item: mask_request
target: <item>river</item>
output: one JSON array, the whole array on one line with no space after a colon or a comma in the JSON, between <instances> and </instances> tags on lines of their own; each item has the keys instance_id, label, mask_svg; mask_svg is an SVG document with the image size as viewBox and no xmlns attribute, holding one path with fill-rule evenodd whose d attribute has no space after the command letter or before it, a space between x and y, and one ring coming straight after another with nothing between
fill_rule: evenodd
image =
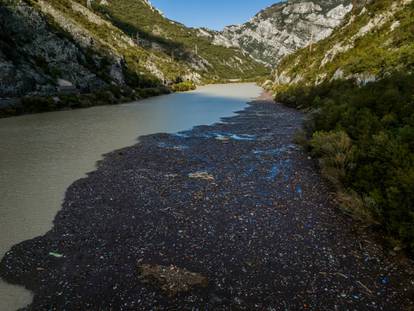
<instances>
[{"instance_id":1,"label":"river","mask_svg":"<svg viewBox=\"0 0 414 311\"><path fill-rule=\"evenodd\" d=\"M204 85L195 91L156 97L132 103L113 106L104 106L78 110L46 113L9 118L0 120L0 258L15 244L44 234L51 228L53 219L59 209L66 190L70 184L95 168L95 163L107 152L134 144L139 136L160 132L171 133L191 128L196 125L209 124L219 121L221 117L230 116L236 111L244 108L249 100L260 95L260 88L253 84ZM4 311L15 310L30 303L32 296L30 292L22 288L10 285L0 280L0 310Z\"/></svg>"}]
</instances>

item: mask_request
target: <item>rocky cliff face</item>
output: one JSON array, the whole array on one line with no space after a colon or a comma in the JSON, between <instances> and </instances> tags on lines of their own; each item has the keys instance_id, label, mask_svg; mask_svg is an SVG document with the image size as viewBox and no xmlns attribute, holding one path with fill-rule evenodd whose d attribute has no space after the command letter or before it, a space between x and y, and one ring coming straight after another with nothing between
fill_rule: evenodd
<instances>
[{"instance_id":1,"label":"rocky cliff face","mask_svg":"<svg viewBox=\"0 0 414 311\"><path fill-rule=\"evenodd\" d=\"M414 34L413 30L414 12L414 4L412 0L381 0L373 1L367 0L360 3L347 17L342 26L337 28L328 38L314 45L312 49L304 48L285 58L279 63L275 70L275 87L294 84L309 85L315 85L339 79L354 80L361 85L386 77L396 72L412 73L414 61Z\"/></svg>"},{"instance_id":2,"label":"rocky cliff face","mask_svg":"<svg viewBox=\"0 0 414 311\"><path fill-rule=\"evenodd\" d=\"M139 88L151 87L188 79L198 82L235 78L244 78L267 72L265 68L237 49L214 46L211 41L198 36L197 31L167 19L146 0L0 0L0 98L30 95L49 95L73 89L79 92L89 92L111 86Z\"/></svg>"},{"instance_id":3,"label":"rocky cliff face","mask_svg":"<svg viewBox=\"0 0 414 311\"><path fill-rule=\"evenodd\" d=\"M248 22L242 25L236 25L227 27L221 32L210 32L209 30L206 34L212 36L215 44L230 47L235 47L240 48L253 57L269 65L273 65L279 62L282 57L292 53L298 49L325 38L329 36L335 28L341 24L344 18L352 9L352 5L351 0L328 0L316 1L290 0L286 2L276 4L267 8L260 12ZM202 34L207 32L203 29Z\"/></svg>"},{"instance_id":4,"label":"rocky cliff face","mask_svg":"<svg viewBox=\"0 0 414 311\"><path fill-rule=\"evenodd\" d=\"M95 63L89 63L86 54L74 42L49 25L37 10L21 1L12 5L0 6L0 97L15 97L34 93L39 94L46 94L56 92L60 86L67 88L71 86L84 90L101 87L106 84L102 79L94 73L97 67L102 65L97 57L94 59Z\"/></svg>"}]
</instances>

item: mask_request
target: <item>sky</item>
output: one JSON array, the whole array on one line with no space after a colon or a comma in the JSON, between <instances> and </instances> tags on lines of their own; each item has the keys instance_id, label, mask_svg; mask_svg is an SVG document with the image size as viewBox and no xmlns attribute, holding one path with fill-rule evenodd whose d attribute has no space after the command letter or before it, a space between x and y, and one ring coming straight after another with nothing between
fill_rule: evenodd
<instances>
[{"instance_id":1,"label":"sky","mask_svg":"<svg viewBox=\"0 0 414 311\"><path fill-rule=\"evenodd\" d=\"M163 12L168 18L182 23L191 27L206 27L212 29L220 30L228 25L244 23L265 7L269 6L280 1L276 0L192 0L151 0L152 4Z\"/></svg>"}]
</instances>

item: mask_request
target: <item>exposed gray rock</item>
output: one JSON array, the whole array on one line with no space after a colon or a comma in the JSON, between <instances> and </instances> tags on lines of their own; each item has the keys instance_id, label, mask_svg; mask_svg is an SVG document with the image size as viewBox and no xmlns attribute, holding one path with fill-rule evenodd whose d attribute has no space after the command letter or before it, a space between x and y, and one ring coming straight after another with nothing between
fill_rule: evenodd
<instances>
[{"instance_id":1,"label":"exposed gray rock","mask_svg":"<svg viewBox=\"0 0 414 311\"><path fill-rule=\"evenodd\" d=\"M48 23L46 18L31 6L22 1L17 1L10 1L8 5L0 6L0 97L17 97L25 95L50 95L50 93L57 92L62 85L58 84L64 80L71 84L71 88L88 90L102 87L106 84L89 68L94 64L87 64L86 54L71 40L62 36Z\"/></svg>"},{"instance_id":2,"label":"exposed gray rock","mask_svg":"<svg viewBox=\"0 0 414 311\"><path fill-rule=\"evenodd\" d=\"M332 80L339 80L344 78L344 73L342 69L340 68L338 68L335 72L332 78Z\"/></svg>"},{"instance_id":3,"label":"exposed gray rock","mask_svg":"<svg viewBox=\"0 0 414 311\"><path fill-rule=\"evenodd\" d=\"M122 59L118 59L114 64L113 63L110 70L110 74L111 78L119 84L121 85L125 84L125 81L123 72Z\"/></svg>"},{"instance_id":4,"label":"exposed gray rock","mask_svg":"<svg viewBox=\"0 0 414 311\"><path fill-rule=\"evenodd\" d=\"M335 0L311 1L289 0L289 1L273 5L260 12L247 23L240 25L227 26L222 32L208 32L204 29L200 31L200 35L212 35L214 44L230 47L237 47L242 49L253 57L271 65L277 64L282 57L310 44L318 41L327 37L332 33L333 29L341 24L345 17L352 9L352 5L350 0Z\"/></svg>"}]
</instances>

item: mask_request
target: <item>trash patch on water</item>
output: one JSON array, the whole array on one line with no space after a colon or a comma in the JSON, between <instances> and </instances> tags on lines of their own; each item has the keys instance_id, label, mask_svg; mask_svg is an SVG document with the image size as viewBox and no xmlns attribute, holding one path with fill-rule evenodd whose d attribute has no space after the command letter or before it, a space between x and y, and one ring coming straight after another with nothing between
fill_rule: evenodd
<instances>
[{"instance_id":1,"label":"trash patch on water","mask_svg":"<svg viewBox=\"0 0 414 311\"><path fill-rule=\"evenodd\" d=\"M214 180L214 176L205 171L197 171L199 172L189 173L188 176L189 178L198 179L206 180L208 181L212 181Z\"/></svg>"},{"instance_id":2,"label":"trash patch on water","mask_svg":"<svg viewBox=\"0 0 414 311\"><path fill-rule=\"evenodd\" d=\"M279 165L273 165L271 169L270 168L269 176L268 174L267 179L273 180L279 175L280 171Z\"/></svg>"},{"instance_id":3,"label":"trash patch on water","mask_svg":"<svg viewBox=\"0 0 414 311\"><path fill-rule=\"evenodd\" d=\"M291 160L287 159L288 160L281 160L273 164L270 169L266 177L264 177L268 180L272 181L276 179L278 177L282 177L284 181L288 181L289 179L290 174L291 170Z\"/></svg>"},{"instance_id":4,"label":"trash patch on water","mask_svg":"<svg viewBox=\"0 0 414 311\"><path fill-rule=\"evenodd\" d=\"M236 135L238 134L234 134L230 135L230 138L234 140L243 141L252 141L256 139L257 138L253 135L245 134Z\"/></svg>"},{"instance_id":5,"label":"trash patch on water","mask_svg":"<svg viewBox=\"0 0 414 311\"><path fill-rule=\"evenodd\" d=\"M273 156L279 156L285 153L289 153L294 150L297 150L298 147L296 145L290 144L289 145L285 145L281 147L272 149L256 149L252 152L256 155Z\"/></svg>"},{"instance_id":6,"label":"trash patch on water","mask_svg":"<svg viewBox=\"0 0 414 311\"><path fill-rule=\"evenodd\" d=\"M200 137L207 138L214 138L221 141L235 140L238 141L252 141L256 140L256 136L255 135L245 134L237 134L226 132L209 132L211 133L206 133L201 135Z\"/></svg>"},{"instance_id":7,"label":"trash patch on water","mask_svg":"<svg viewBox=\"0 0 414 311\"><path fill-rule=\"evenodd\" d=\"M248 165L246 169L245 168L244 176L247 177L251 176L255 171L256 169L256 165L254 164L250 164L252 165Z\"/></svg>"},{"instance_id":8,"label":"trash patch on water","mask_svg":"<svg viewBox=\"0 0 414 311\"><path fill-rule=\"evenodd\" d=\"M303 191L301 185L297 184L299 185L296 185L295 189L295 193L298 194L302 199L303 193Z\"/></svg>"},{"instance_id":9,"label":"trash patch on water","mask_svg":"<svg viewBox=\"0 0 414 311\"><path fill-rule=\"evenodd\" d=\"M161 142L156 145L160 148L169 149L170 149L182 151L183 150L189 149L189 146L183 145L178 145L170 144L163 142Z\"/></svg>"},{"instance_id":10,"label":"trash patch on water","mask_svg":"<svg viewBox=\"0 0 414 311\"><path fill-rule=\"evenodd\" d=\"M173 265L167 266L143 264L138 267L138 269L141 278L148 282L153 283L171 297L177 296L178 294L191 291L195 287L207 287L208 283L208 278L202 275Z\"/></svg>"},{"instance_id":11,"label":"trash patch on water","mask_svg":"<svg viewBox=\"0 0 414 311\"><path fill-rule=\"evenodd\" d=\"M216 136L215 139L218 140L223 141L227 141L231 139L227 136L221 135L220 134Z\"/></svg>"},{"instance_id":12,"label":"trash patch on water","mask_svg":"<svg viewBox=\"0 0 414 311\"><path fill-rule=\"evenodd\" d=\"M49 256L51 256L56 258L60 258L64 257L64 255L56 252L49 252Z\"/></svg>"},{"instance_id":13,"label":"trash patch on water","mask_svg":"<svg viewBox=\"0 0 414 311\"><path fill-rule=\"evenodd\" d=\"M180 133L175 133L174 136L181 138L189 138L190 136L190 135L183 132L178 132Z\"/></svg>"}]
</instances>

